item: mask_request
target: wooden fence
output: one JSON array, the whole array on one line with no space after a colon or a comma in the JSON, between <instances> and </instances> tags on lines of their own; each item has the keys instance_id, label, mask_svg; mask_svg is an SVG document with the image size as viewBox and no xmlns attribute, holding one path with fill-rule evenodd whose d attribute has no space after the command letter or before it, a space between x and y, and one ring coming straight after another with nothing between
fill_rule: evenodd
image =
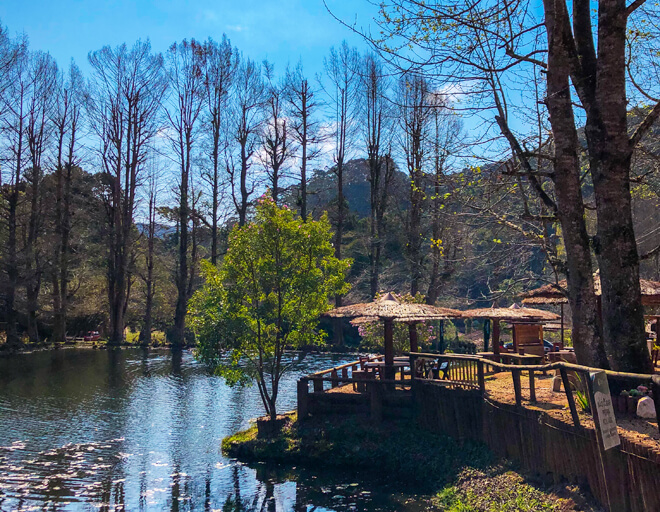
<instances>
[{"instance_id":1,"label":"wooden fence","mask_svg":"<svg viewBox=\"0 0 660 512\"><path fill-rule=\"evenodd\" d=\"M298 415L301 419L310 414L366 414L377 421L387 417L411 417L412 406L411 391L412 380L375 379L373 373L368 374L362 371L362 363L381 360L381 355L361 361L356 361L308 375L299 379L297 385L297 407ZM350 386L361 392L355 393L328 392L343 386Z\"/></svg>"},{"instance_id":2,"label":"wooden fence","mask_svg":"<svg viewBox=\"0 0 660 512\"><path fill-rule=\"evenodd\" d=\"M422 427L446 434L460 441L471 440L484 442L497 455L519 462L524 469L545 479L551 478L557 483L564 479L588 487L599 502L612 512L647 512L660 510L660 457L658 452L622 438L621 446L607 451L601 463L601 452L595 430L577 427L551 417L544 412L492 401L483 397L479 390L453 390L436 385L431 381L419 381L414 390L415 415Z\"/></svg>"},{"instance_id":3,"label":"wooden fence","mask_svg":"<svg viewBox=\"0 0 660 512\"><path fill-rule=\"evenodd\" d=\"M590 387L589 372L603 370L561 362L544 365L508 365L469 355L410 353L410 380L374 380L359 372L359 361L326 370L301 378L298 383L298 413L301 418L309 414L328 413L366 413L376 420L386 417L414 416L423 428L444 433L460 441L469 440L484 442L496 454L519 462L525 470L559 481L563 479L588 487L603 506L613 512L660 511L660 451L622 437L620 446L604 451L599 431L581 425L573 394L574 381L570 374L578 374L587 385L586 394L590 398L593 412L593 391ZM521 379L529 378L529 402L536 402L536 380L539 374L558 369L571 414L572 424L550 416L546 412L524 408ZM490 399L487 392L487 376L497 372L510 372L516 404L503 403ZM622 379L634 383L652 383L656 410L660 419L660 379L656 376L605 371L609 379ZM327 393L332 389L343 385L362 386L363 393Z\"/></svg>"},{"instance_id":4,"label":"wooden fence","mask_svg":"<svg viewBox=\"0 0 660 512\"><path fill-rule=\"evenodd\" d=\"M462 391L437 386L435 380L426 381L413 372L413 394L415 402L415 414L421 424L430 429L443 432L459 440L470 439L484 442L498 455L517 461L527 470L544 476L549 474L556 480L563 478L589 487L596 498L610 511L633 512L660 511L660 450L622 437L620 446L604 451L594 399L594 394L589 373L604 370L562 362L543 365L512 365L499 363L475 357L472 364L476 365L476 372L468 373L468 380L472 387L464 385ZM529 379L529 402L536 402L535 381L539 373L558 370L571 414L573 425L568 424L541 411L524 408L521 381L526 372ZM488 399L486 375L496 372L511 372L516 404L507 404ZM608 380L621 380L635 384L652 384L654 401L658 419L660 416L660 380L657 376L607 371ZM581 425L572 389L583 385L583 393L588 397L596 429L587 428ZM465 365L466 356L460 356L411 353L411 366L418 365L415 361L435 359L435 367L448 359ZM569 377L571 373L580 377L576 380Z\"/></svg>"}]
</instances>

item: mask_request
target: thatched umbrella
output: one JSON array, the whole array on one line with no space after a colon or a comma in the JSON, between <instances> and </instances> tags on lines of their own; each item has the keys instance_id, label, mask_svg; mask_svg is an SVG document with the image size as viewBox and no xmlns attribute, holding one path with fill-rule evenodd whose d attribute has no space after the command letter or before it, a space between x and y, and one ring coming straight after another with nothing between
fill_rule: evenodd
<instances>
[{"instance_id":1,"label":"thatched umbrella","mask_svg":"<svg viewBox=\"0 0 660 512\"><path fill-rule=\"evenodd\" d=\"M393 294L388 292L376 301L369 303L362 303L340 307L329 311L325 315L334 318L352 318L365 317L371 320L378 319L384 321L384 343L386 375L389 379L393 374L393 325L394 321L410 323L411 327L411 343L416 344L414 324L426 320L442 320L450 318L462 318L462 313L456 310L424 304L400 302Z\"/></svg>"},{"instance_id":2,"label":"thatched umbrella","mask_svg":"<svg viewBox=\"0 0 660 512\"><path fill-rule=\"evenodd\" d=\"M562 344L564 340L564 305L568 303L567 292L567 280L562 280L555 284L548 284L521 294L523 304L528 305L560 305L561 311L561 320L560 327ZM656 306L660 305L660 282L644 279L640 279L641 297L643 306ZM601 306L601 295L602 291L599 273L598 271L593 274L594 284L594 290L600 315L602 314L600 310Z\"/></svg>"},{"instance_id":3,"label":"thatched umbrella","mask_svg":"<svg viewBox=\"0 0 660 512\"><path fill-rule=\"evenodd\" d=\"M528 305L557 304L564 304L569 303L566 294L567 284L567 280L562 280L556 284L548 284L536 289L521 294L523 304ZM644 279L640 279L640 285L642 296L642 305L649 306L655 306L660 305L660 282ZM602 291L599 273L597 272L593 275L594 281L594 290L597 297L600 298Z\"/></svg>"},{"instance_id":4,"label":"thatched umbrella","mask_svg":"<svg viewBox=\"0 0 660 512\"><path fill-rule=\"evenodd\" d=\"M493 323L492 335L493 337L493 349L494 353L499 354L499 348L500 321L520 322L546 322L560 319L560 316L554 313L538 309L520 307L515 304L507 308L482 308L463 311L463 316L467 318L485 318Z\"/></svg>"},{"instance_id":5,"label":"thatched umbrella","mask_svg":"<svg viewBox=\"0 0 660 512\"><path fill-rule=\"evenodd\" d=\"M418 352L418 334L416 326L418 323L422 323L429 320L429 318L408 318L404 320L394 319L394 323L403 323L407 324L409 329L410 351L413 352ZM378 322L382 319L375 317L368 317L364 316L355 318L350 321L351 325L358 327L362 325ZM444 316L439 319L440 322L449 317Z\"/></svg>"}]
</instances>

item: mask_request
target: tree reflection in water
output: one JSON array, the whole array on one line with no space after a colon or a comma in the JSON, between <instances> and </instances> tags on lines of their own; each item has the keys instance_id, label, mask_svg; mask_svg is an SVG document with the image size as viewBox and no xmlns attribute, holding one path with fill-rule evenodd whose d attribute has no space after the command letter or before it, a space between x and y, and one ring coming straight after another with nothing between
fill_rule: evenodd
<instances>
[{"instance_id":1,"label":"tree reflection in water","mask_svg":"<svg viewBox=\"0 0 660 512\"><path fill-rule=\"evenodd\" d=\"M357 475L320 474L258 465L253 468L222 457L220 439L247 426L249 419L263 414L257 388L231 389L194 360L191 352L135 349L95 350L66 349L0 358L0 510L23 510L34 508L63 512L96 509L103 511L188 510L258 512L300 512L317 507L340 512L354 510L413 511L392 499L388 487L383 493ZM348 361L341 356L315 355L298 360L298 367L282 385L282 408L294 408L297 377Z\"/></svg>"}]
</instances>

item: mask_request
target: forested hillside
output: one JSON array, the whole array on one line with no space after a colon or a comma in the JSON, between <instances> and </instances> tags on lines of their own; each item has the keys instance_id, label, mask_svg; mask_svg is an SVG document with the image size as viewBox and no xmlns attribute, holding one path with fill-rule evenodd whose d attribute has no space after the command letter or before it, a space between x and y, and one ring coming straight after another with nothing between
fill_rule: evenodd
<instances>
[{"instance_id":1,"label":"forested hillside","mask_svg":"<svg viewBox=\"0 0 660 512\"><path fill-rule=\"evenodd\" d=\"M243 55L228 39L178 42L160 54L146 41L98 49L89 53L89 72L83 74L74 63L62 70L49 54L31 50L27 38L2 29L0 35L0 144L2 189L0 277L3 305L0 314L8 348L45 340L59 342L97 328L113 344L129 339L152 344L152 331L176 345L194 341L186 323L188 301L200 284L200 260L221 264L231 229L251 221L257 199L265 194L297 211L302 221L328 211L334 234L335 257L352 259L348 279L353 287L347 295L335 297L334 303L368 300L383 289L423 296L427 302L454 306L509 305L524 289L563 278L568 269L548 155L534 153L522 164L505 146L484 149L465 126L455 100L433 76L392 68L375 53L360 54L345 43L328 50L322 78L308 79L301 63L276 70L270 62L258 63ZM633 163L633 210L643 276L659 277L660 222L655 130L651 130ZM588 236L596 232L594 186L587 172L580 179ZM630 127L640 123L645 109L630 114ZM553 144L546 141L539 146L546 152ZM584 136L581 157L586 163Z\"/></svg>"}]
</instances>

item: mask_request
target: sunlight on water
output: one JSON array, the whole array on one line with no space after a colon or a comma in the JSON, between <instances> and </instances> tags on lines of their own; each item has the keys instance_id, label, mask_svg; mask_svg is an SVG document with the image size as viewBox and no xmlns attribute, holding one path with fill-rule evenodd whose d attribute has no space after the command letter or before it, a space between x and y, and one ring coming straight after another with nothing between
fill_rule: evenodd
<instances>
[{"instance_id":1,"label":"sunlight on water","mask_svg":"<svg viewBox=\"0 0 660 512\"><path fill-rule=\"evenodd\" d=\"M0 510L160 510L283 511L416 510L403 505L408 497L386 492L376 483L368 484L355 475L315 474L293 468L274 468L260 463L252 468L221 456L220 439L248 425L250 419L262 414L257 388L228 388L221 379L209 374L188 352L173 354L165 350L143 350L101 351L70 349L0 358ZM279 404L282 411L295 408L295 383L298 376L346 362L342 356L315 355L304 358L284 381Z\"/></svg>"}]
</instances>

